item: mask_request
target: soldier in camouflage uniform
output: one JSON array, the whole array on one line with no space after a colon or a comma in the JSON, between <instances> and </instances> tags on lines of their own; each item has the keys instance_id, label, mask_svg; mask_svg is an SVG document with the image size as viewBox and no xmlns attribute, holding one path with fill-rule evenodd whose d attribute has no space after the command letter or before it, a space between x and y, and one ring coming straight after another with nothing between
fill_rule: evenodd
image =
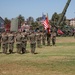
<instances>
[{"instance_id":1,"label":"soldier in camouflage uniform","mask_svg":"<svg viewBox=\"0 0 75 75\"><path fill-rule=\"evenodd\" d=\"M2 47L3 53L7 54L5 53L7 53L8 45L8 36L6 32L4 32L3 31L1 40L2 44Z\"/></svg>"},{"instance_id":2,"label":"soldier in camouflage uniform","mask_svg":"<svg viewBox=\"0 0 75 75\"><path fill-rule=\"evenodd\" d=\"M14 43L14 36L12 32L11 31L8 35L8 41L9 53L13 53Z\"/></svg>"},{"instance_id":3,"label":"soldier in camouflage uniform","mask_svg":"<svg viewBox=\"0 0 75 75\"><path fill-rule=\"evenodd\" d=\"M20 54L22 50L22 37L21 32L18 32L16 36L16 41L17 53L19 53Z\"/></svg>"},{"instance_id":4,"label":"soldier in camouflage uniform","mask_svg":"<svg viewBox=\"0 0 75 75\"><path fill-rule=\"evenodd\" d=\"M39 30L38 31L36 34L37 46L39 49L41 46L41 34Z\"/></svg>"},{"instance_id":5,"label":"soldier in camouflage uniform","mask_svg":"<svg viewBox=\"0 0 75 75\"><path fill-rule=\"evenodd\" d=\"M46 43L46 32L44 30L42 33L42 44L45 45Z\"/></svg>"},{"instance_id":6,"label":"soldier in camouflage uniform","mask_svg":"<svg viewBox=\"0 0 75 75\"><path fill-rule=\"evenodd\" d=\"M49 30L49 28L47 28L47 33L46 31L47 39L47 46L50 46L50 41L51 43L50 39L51 41L51 34Z\"/></svg>"},{"instance_id":7,"label":"soldier in camouflage uniform","mask_svg":"<svg viewBox=\"0 0 75 75\"><path fill-rule=\"evenodd\" d=\"M51 29L51 35L52 41L52 45L55 45L56 43L56 27L53 26Z\"/></svg>"},{"instance_id":8,"label":"soldier in camouflage uniform","mask_svg":"<svg viewBox=\"0 0 75 75\"><path fill-rule=\"evenodd\" d=\"M47 33L47 46L50 46L51 36L52 35Z\"/></svg>"},{"instance_id":9,"label":"soldier in camouflage uniform","mask_svg":"<svg viewBox=\"0 0 75 75\"><path fill-rule=\"evenodd\" d=\"M23 32L21 33L22 37L22 53L23 55L26 51L27 40L27 36L26 36L25 32Z\"/></svg>"},{"instance_id":10,"label":"soldier in camouflage uniform","mask_svg":"<svg viewBox=\"0 0 75 75\"><path fill-rule=\"evenodd\" d=\"M32 32L29 36L30 44L31 49L31 53L35 54L33 53L35 53L36 43L36 35L33 30Z\"/></svg>"},{"instance_id":11,"label":"soldier in camouflage uniform","mask_svg":"<svg viewBox=\"0 0 75 75\"><path fill-rule=\"evenodd\" d=\"M25 49L26 51L27 44L28 36L27 32L24 32L25 40Z\"/></svg>"}]
</instances>

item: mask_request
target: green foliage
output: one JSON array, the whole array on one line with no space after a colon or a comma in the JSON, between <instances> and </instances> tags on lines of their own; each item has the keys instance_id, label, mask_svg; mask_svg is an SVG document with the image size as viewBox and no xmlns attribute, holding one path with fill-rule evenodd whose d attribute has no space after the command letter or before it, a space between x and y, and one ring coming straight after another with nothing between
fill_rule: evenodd
<instances>
[{"instance_id":1,"label":"green foliage","mask_svg":"<svg viewBox=\"0 0 75 75\"><path fill-rule=\"evenodd\" d=\"M10 24L12 22L7 18L5 18L4 21L4 25Z\"/></svg>"},{"instance_id":2,"label":"green foliage","mask_svg":"<svg viewBox=\"0 0 75 75\"><path fill-rule=\"evenodd\" d=\"M28 24L30 25L34 23L34 18L30 16L29 18L28 16L27 23Z\"/></svg>"},{"instance_id":3,"label":"green foliage","mask_svg":"<svg viewBox=\"0 0 75 75\"><path fill-rule=\"evenodd\" d=\"M32 22L31 24L32 26L33 31L34 30L39 27L39 26L38 22Z\"/></svg>"},{"instance_id":4,"label":"green foliage","mask_svg":"<svg viewBox=\"0 0 75 75\"><path fill-rule=\"evenodd\" d=\"M59 20L62 15L63 14L57 14L56 12L52 15L51 24L52 25L56 26L56 27L61 29L64 33L64 36L72 36L73 34L73 29L75 29L71 26L66 24L66 16L64 16L60 24L61 25L57 25L57 24Z\"/></svg>"},{"instance_id":5,"label":"green foliage","mask_svg":"<svg viewBox=\"0 0 75 75\"><path fill-rule=\"evenodd\" d=\"M38 22L42 20L42 17L37 17L39 18L36 18L37 23Z\"/></svg>"},{"instance_id":6,"label":"green foliage","mask_svg":"<svg viewBox=\"0 0 75 75\"><path fill-rule=\"evenodd\" d=\"M21 15L19 15L18 17L19 23L20 26L25 20L23 16Z\"/></svg>"},{"instance_id":7,"label":"green foliage","mask_svg":"<svg viewBox=\"0 0 75 75\"><path fill-rule=\"evenodd\" d=\"M51 21L51 25L56 25L59 18L58 14L55 12L52 16Z\"/></svg>"},{"instance_id":8,"label":"green foliage","mask_svg":"<svg viewBox=\"0 0 75 75\"><path fill-rule=\"evenodd\" d=\"M51 25L55 25L58 27L59 26L61 29L65 24L66 26L65 20L66 22L66 16L63 17L63 21L62 19L60 26L59 24L58 26L57 23L61 16L61 14L57 14L56 11L52 16L51 21Z\"/></svg>"},{"instance_id":9,"label":"green foliage","mask_svg":"<svg viewBox=\"0 0 75 75\"><path fill-rule=\"evenodd\" d=\"M65 36L73 36L73 30L74 28L73 27L68 25L64 25L64 28L63 26L62 30L65 34Z\"/></svg>"}]
</instances>

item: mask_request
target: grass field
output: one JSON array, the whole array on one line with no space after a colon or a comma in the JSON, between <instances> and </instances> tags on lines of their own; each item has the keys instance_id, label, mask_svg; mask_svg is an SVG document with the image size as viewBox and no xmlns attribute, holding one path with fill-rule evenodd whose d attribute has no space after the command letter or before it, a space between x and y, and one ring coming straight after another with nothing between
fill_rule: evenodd
<instances>
[{"instance_id":1,"label":"grass field","mask_svg":"<svg viewBox=\"0 0 75 75\"><path fill-rule=\"evenodd\" d=\"M36 48L36 52L39 54L32 54L30 53L30 49L28 45L27 49L28 53L21 55L23 54L16 54L18 53L10 54L6 55L6 54L1 53L2 51L0 50L0 75L75 75L75 41L74 37L57 37L56 46L42 46L42 48Z\"/></svg>"}]
</instances>

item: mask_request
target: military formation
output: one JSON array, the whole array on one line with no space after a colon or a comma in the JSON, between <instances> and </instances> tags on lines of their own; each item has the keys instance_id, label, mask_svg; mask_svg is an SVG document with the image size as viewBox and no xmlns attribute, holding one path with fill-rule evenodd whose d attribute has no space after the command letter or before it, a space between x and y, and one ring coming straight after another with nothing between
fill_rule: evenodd
<instances>
[{"instance_id":1,"label":"military formation","mask_svg":"<svg viewBox=\"0 0 75 75\"><path fill-rule=\"evenodd\" d=\"M43 44L43 46L47 46L45 45L50 46L51 46L51 41L53 46L54 44L55 46L56 40L56 29L54 28L53 27L49 34L45 31L39 31L39 30L36 32L33 30L29 32L4 32L0 33L0 50L3 51L1 52L5 54L10 53L10 54L14 52L15 51L17 52L15 53L23 54L27 52L27 46L29 42L30 46L30 49L32 54L35 54L35 51L36 47L41 48ZM16 48L13 47L16 45Z\"/></svg>"}]
</instances>

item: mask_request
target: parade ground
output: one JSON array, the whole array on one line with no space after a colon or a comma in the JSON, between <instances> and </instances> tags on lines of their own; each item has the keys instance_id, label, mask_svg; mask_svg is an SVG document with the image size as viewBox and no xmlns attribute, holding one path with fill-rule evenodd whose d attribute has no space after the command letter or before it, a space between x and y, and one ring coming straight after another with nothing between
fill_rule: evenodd
<instances>
[{"instance_id":1,"label":"parade ground","mask_svg":"<svg viewBox=\"0 0 75 75\"><path fill-rule=\"evenodd\" d=\"M75 75L75 38L73 37L57 37L56 40L56 46L42 46L42 48L36 48L36 54L31 54L29 44L27 47L27 53L25 54L20 54L16 53L16 47L14 48L15 50L13 54L3 54L1 50L0 51L0 75Z\"/></svg>"}]
</instances>

